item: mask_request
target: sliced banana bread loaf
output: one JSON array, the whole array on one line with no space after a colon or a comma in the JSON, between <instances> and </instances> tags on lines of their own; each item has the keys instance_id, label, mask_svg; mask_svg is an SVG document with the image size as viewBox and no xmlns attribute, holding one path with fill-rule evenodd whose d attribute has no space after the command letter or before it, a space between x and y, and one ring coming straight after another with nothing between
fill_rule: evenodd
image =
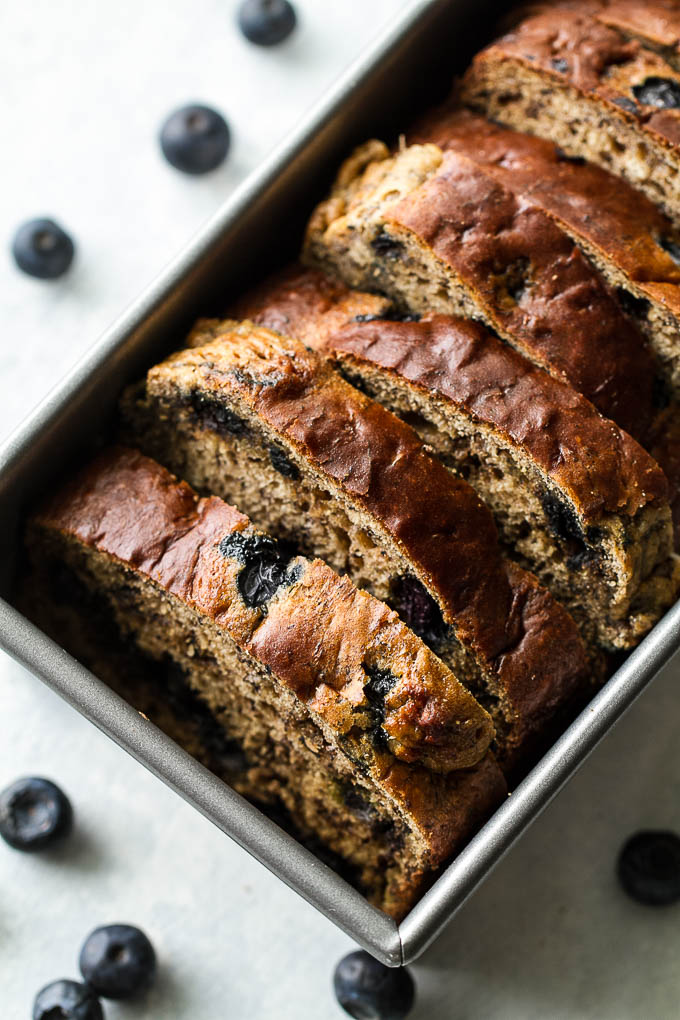
<instances>
[{"instance_id":1,"label":"sliced banana bread loaf","mask_svg":"<svg viewBox=\"0 0 680 1020\"><path fill-rule=\"evenodd\" d=\"M259 526L321 558L396 609L491 712L496 726L498 751L506 768L529 750L532 741L582 686L589 672L585 650L573 621L532 576L502 557L492 516L471 487L426 453L415 431L343 380L327 362L295 340L243 322L202 347L181 351L150 371L141 390L129 391L122 405L128 436L200 491L216 493L243 508Z\"/></svg>"},{"instance_id":2,"label":"sliced banana bread loaf","mask_svg":"<svg viewBox=\"0 0 680 1020\"><path fill-rule=\"evenodd\" d=\"M390 320L387 308L381 316L359 311L359 292L343 325L339 313L348 301L343 285L315 271L292 266L237 302L238 312L269 328L281 328L333 360L346 377L410 424L446 464L467 479L493 511L502 539L512 556L533 571L568 608L584 634L608 648L632 647L675 599L679 567L671 556L673 540L665 477L649 454L573 389L534 366L475 322L437 315L410 323ZM200 346L232 326L209 320L193 331L191 342Z\"/></svg>"},{"instance_id":3,"label":"sliced banana bread loaf","mask_svg":"<svg viewBox=\"0 0 680 1020\"><path fill-rule=\"evenodd\" d=\"M223 729L225 743L238 744L243 762L232 778L237 789L258 800L281 802L302 834L313 834L355 870L362 889L386 911L401 916L411 904L424 878L450 856L504 797L504 782L491 757L483 758L492 734L491 720L440 661L403 624L393 612L321 562L289 557L237 510L216 498L202 499L158 465L132 449L116 448L105 451L31 517L28 539L40 616L50 618L49 573L65 567L83 588L104 604L121 637L154 661L169 658ZM64 610L63 591L53 605L57 621ZM80 629L87 632L87 620L79 613Z\"/></svg>"},{"instance_id":4,"label":"sliced banana bread loaf","mask_svg":"<svg viewBox=\"0 0 680 1020\"><path fill-rule=\"evenodd\" d=\"M408 136L409 142L433 142L443 150L452 149L482 165L515 194L525 196L555 220L581 248L615 290L625 310L637 320L646 333L661 370L676 398L680 393L680 235L667 217L652 203L623 180L592 164L569 158L550 141L502 127L453 104L426 117Z\"/></svg>"},{"instance_id":5,"label":"sliced banana bread loaf","mask_svg":"<svg viewBox=\"0 0 680 1020\"><path fill-rule=\"evenodd\" d=\"M557 5L524 21L476 57L462 82L463 101L500 122L553 140L569 155L584 157L627 179L674 218L680 220L680 71L657 52L640 27L646 19L647 4L639 4L635 19L628 18L628 30L613 15L607 23L587 5Z\"/></svg>"},{"instance_id":6,"label":"sliced banana bread loaf","mask_svg":"<svg viewBox=\"0 0 680 1020\"><path fill-rule=\"evenodd\" d=\"M481 320L531 360L581 391L600 411L643 442L656 416L657 367L642 333L622 311L601 278L568 236L536 204L511 192L488 171L453 150L445 153L435 145L411 146L393 156L380 142L369 142L343 165L329 199L320 205L309 223L305 261L338 274L350 285L388 293L404 310L425 314L452 314Z\"/></svg>"}]
</instances>

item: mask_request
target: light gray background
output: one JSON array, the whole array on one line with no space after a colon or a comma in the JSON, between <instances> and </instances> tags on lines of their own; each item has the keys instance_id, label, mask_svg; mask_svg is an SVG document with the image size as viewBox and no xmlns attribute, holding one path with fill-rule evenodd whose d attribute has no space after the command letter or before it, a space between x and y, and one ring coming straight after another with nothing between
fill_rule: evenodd
<instances>
[{"instance_id":1,"label":"light gray background","mask_svg":"<svg viewBox=\"0 0 680 1020\"><path fill-rule=\"evenodd\" d=\"M0 96L3 130L0 202L0 290L3 317L0 344L0 437L5 435L158 271L400 7L398 0L297 0L303 24L294 40L270 52L247 46L233 26L234 3L223 0L120 2L34 0L24 4L0 2ZM331 995L330 978L335 961L352 947L348 939L21 668L0 654L0 787L22 773L46 774L61 783L73 800L79 823L73 840L58 853L34 858L0 847L0 1018L28 1018L34 993L43 983L61 976L74 976L81 939L97 924L124 919L148 930L162 962L159 982L144 1003L106 1007L107 1017L170 1020L331 1020L342 1016ZM629 832L644 826L680 828L677 668L656 682L577 777L413 970L420 990L414 1020L674 1019L680 1015L680 907L657 912L632 904L618 890L613 872L617 849ZM163 163L156 145L157 127L169 109L195 99L222 108L234 131L233 151L226 166L203 180L183 177ZM61 220L78 241L78 260L68 278L48 285L17 273L6 251L14 228L24 218L47 214Z\"/></svg>"}]
</instances>

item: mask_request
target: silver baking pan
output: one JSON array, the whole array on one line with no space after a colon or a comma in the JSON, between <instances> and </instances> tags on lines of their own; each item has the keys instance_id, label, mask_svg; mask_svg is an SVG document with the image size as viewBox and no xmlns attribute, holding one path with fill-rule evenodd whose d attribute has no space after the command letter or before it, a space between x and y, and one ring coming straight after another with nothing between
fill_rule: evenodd
<instances>
[{"instance_id":1,"label":"silver baking pan","mask_svg":"<svg viewBox=\"0 0 680 1020\"><path fill-rule=\"evenodd\" d=\"M391 966L413 961L436 937L509 848L532 823L680 645L680 603L671 610L458 857L453 861L400 925L366 902L353 888L207 770L27 620L11 605L12 579L20 565L22 508L107 435L121 388L178 343L195 316L218 313L234 293L295 253L312 203L323 194L341 157L356 143L372 135L393 136L424 103L441 97L453 74L485 40L499 7L483 0L421 0L408 6L393 26L357 60L289 138L244 183L203 230L0 449L0 593L0 644L133 756L376 957Z\"/></svg>"}]
</instances>

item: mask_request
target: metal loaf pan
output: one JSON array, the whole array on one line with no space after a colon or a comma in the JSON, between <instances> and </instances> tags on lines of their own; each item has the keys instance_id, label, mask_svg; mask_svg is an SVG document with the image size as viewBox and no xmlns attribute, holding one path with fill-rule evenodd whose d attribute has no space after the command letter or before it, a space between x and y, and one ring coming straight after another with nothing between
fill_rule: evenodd
<instances>
[{"instance_id":1,"label":"metal loaf pan","mask_svg":"<svg viewBox=\"0 0 680 1020\"><path fill-rule=\"evenodd\" d=\"M105 335L0 450L0 590L9 599L21 542L22 509L108 433L120 389L175 345L196 316L219 312L231 295L295 253L314 201L324 193L340 159L352 146L370 136L394 136L420 106L442 96L452 76L485 41L499 6L480 0L421 0L410 5L391 27L349 69L292 134L236 192L198 236ZM375 956L391 966L413 961L433 940L518 837L540 813L680 644L680 604L673 608L452 864L399 926L369 903L354 889L208 771L18 613L9 601L0 601L0 644L108 735Z\"/></svg>"}]
</instances>

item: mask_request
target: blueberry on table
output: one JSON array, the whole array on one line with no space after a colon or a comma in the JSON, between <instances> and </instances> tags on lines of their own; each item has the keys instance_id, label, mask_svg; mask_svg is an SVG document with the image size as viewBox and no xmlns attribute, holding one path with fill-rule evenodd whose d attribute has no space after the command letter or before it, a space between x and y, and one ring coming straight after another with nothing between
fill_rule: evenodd
<instances>
[{"instance_id":1,"label":"blueberry on table","mask_svg":"<svg viewBox=\"0 0 680 1020\"><path fill-rule=\"evenodd\" d=\"M279 44L287 38L296 27L297 21L295 10L288 0L244 0L238 11L238 24L244 36L252 43L262 46L271 46Z\"/></svg>"},{"instance_id":2,"label":"blueberry on table","mask_svg":"<svg viewBox=\"0 0 680 1020\"><path fill-rule=\"evenodd\" d=\"M17 266L27 274L40 279L55 279L66 273L72 263L75 251L74 243L70 236L53 220L46 218L38 218L23 223L16 232L12 244L12 253Z\"/></svg>"},{"instance_id":3,"label":"blueberry on table","mask_svg":"<svg viewBox=\"0 0 680 1020\"><path fill-rule=\"evenodd\" d=\"M163 154L171 165L182 172L196 175L210 172L222 164L230 148L230 131L224 118L216 111L204 105L192 104L174 111L163 124L160 135L160 143Z\"/></svg>"},{"instance_id":4,"label":"blueberry on table","mask_svg":"<svg viewBox=\"0 0 680 1020\"><path fill-rule=\"evenodd\" d=\"M79 965L84 980L102 997L113 999L125 999L141 993L152 983L156 968L156 957L152 944L144 933L136 927L124 924L113 924L95 929L87 938L80 952Z\"/></svg>"},{"instance_id":5,"label":"blueberry on table","mask_svg":"<svg viewBox=\"0 0 680 1020\"><path fill-rule=\"evenodd\" d=\"M388 968L363 951L355 951L342 959L337 965L334 976L334 991L339 1004L349 1015L357 1020L402 1020L407 1017L414 1003L415 989L413 979L405 968Z\"/></svg>"},{"instance_id":6,"label":"blueberry on table","mask_svg":"<svg viewBox=\"0 0 680 1020\"><path fill-rule=\"evenodd\" d=\"M13 848L24 851L39 851L52 845L68 835L72 827L73 814L70 802L64 793L52 781L37 777L20 778L0 793L0 836Z\"/></svg>"},{"instance_id":7,"label":"blueberry on table","mask_svg":"<svg viewBox=\"0 0 680 1020\"><path fill-rule=\"evenodd\" d=\"M642 831L632 836L624 845L618 858L618 877L625 891L635 900L648 906L664 906L680 901L680 838L672 832L658 831Z\"/></svg>"},{"instance_id":8,"label":"blueberry on table","mask_svg":"<svg viewBox=\"0 0 680 1020\"><path fill-rule=\"evenodd\" d=\"M36 1020L83 1020L105 1020L102 1007L94 991L86 985L68 980L59 980L44 987L38 994L34 1002L32 1017Z\"/></svg>"}]
</instances>

